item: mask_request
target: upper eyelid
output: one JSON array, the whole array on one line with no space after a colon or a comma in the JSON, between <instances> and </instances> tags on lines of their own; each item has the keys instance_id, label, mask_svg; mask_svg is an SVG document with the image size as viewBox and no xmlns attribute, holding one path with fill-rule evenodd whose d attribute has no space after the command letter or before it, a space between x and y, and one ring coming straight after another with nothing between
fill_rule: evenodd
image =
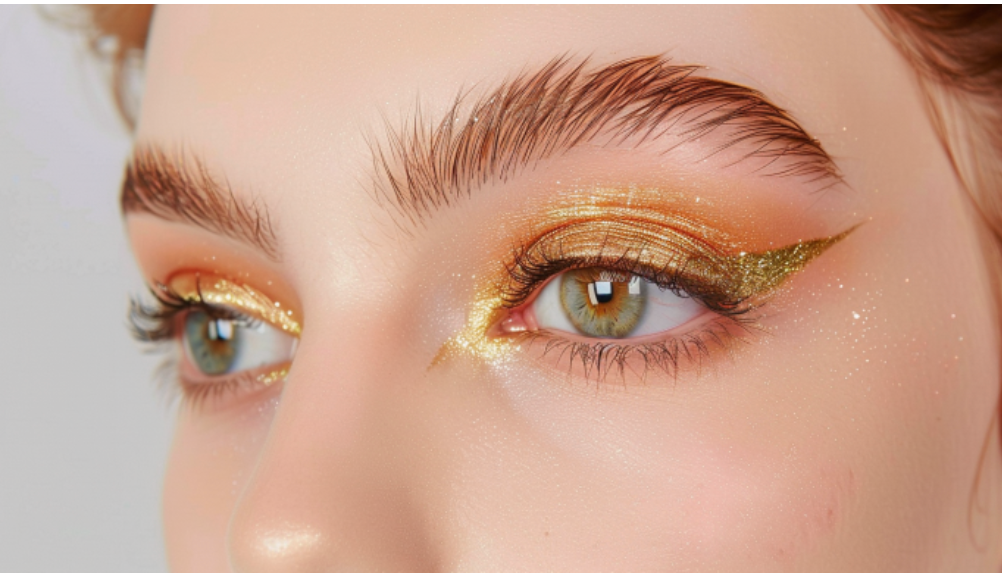
<instances>
[{"instance_id":1,"label":"upper eyelid","mask_svg":"<svg viewBox=\"0 0 1002 574\"><path fill-rule=\"evenodd\" d=\"M530 304L541 289L545 288L549 283L567 271L588 267L601 267L634 274L642 277L652 282L657 282L657 270L653 268L646 268L643 264L620 257L614 257L610 255L605 261L584 259L574 263L571 259L566 260L569 264L556 270L542 279L536 280L529 284L519 286L517 293L509 293L510 299L505 299L505 303L510 309Z\"/></svg>"},{"instance_id":2,"label":"upper eyelid","mask_svg":"<svg viewBox=\"0 0 1002 574\"><path fill-rule=\"evenodd\" d=\"M233 307L209 304L179 297L162 284L149 289L155 302L151 305L144 304L138 296L131 299L129 313L130 329L134 337L141 342L156 342L171 339L176 336L175 323L181 315L197 310L202 310L215 317L234 320L244 317L257 320Z\"/></svg>"},{"instance_id":3,"label":"upper eyelid","mask_svg":"<svg viewBox=\"0 0 1002 574\"><path fill-rule=\"evenodd\" d=\"M710 308L721 312L730 311L748 299L775 289L788 277L801 271L815 258L853 232L858 224L836 235L798 242L762 252L742 251L733 255L721 254L711 245L700 247L698 242L689 244L689 248L697 247L693 252L682 248L673 254L671 247L659 256L651 244L647 261L643 260L644 249L625 241L615 248L623 251L605 254L609 244L606 240L596 241L575 253L567 254L558 239L556 255L546 251L554 245L546 243L547 233L538 241L518 251L512 264L507 267L509 279L502 296L506 306L512 309L521 306L554 276L571 268L588 266L605 267L640 275L666 288L677 288L700 300ZM616 222L610 226L619 226L629 229L631 224ZM599 245L598 253L586 253L595 244ZM595 222L583 222L586 226ZM533 256L542 260L531 260Z\"/></svg>"},{"instance_id":4,"label":"upper eyelid","mask_svg":"<svg viewBox=\"0 0 1002 574\"><path fill-rule=\"evenodd\" d=\"M196 272L182 272L174 275L167 282L168 288L182 299L198 302L210 306L228 307L235 308L247 315L267 323L295 337L300 336L302 325L298 313L288 306L267 296L250 285L234 281L221 276Z\"/></svg>"}]
</instances>

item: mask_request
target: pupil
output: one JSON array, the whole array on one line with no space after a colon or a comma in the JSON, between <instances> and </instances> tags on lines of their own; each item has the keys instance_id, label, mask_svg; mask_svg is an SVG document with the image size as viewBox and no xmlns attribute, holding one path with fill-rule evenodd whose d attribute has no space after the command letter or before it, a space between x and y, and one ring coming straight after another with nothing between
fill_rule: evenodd
<instances>
[{"instance_id":1,"label":"pupil","mask_svg":"<svg viewBox=\"0 0 1002 574\"><path fill-rule=\"evenodd\" d=\"M613 282L601 281L592 283L596 304L602 304L610 302L613 298Z\"/></svg>"},{"instance_id":2,"label":"pupil","mask_svg":"<svg viewBox=\"0 0 1002 574\"><path fill-rule=\"evenodd\" d=\"M644 315L647 303L646 281L635 275L595 267L572 270L564 273L560 281L560 302L566 316L577 331L588 336L606 338L623 338L629 336Z\"/></svg>"}]
</instances>

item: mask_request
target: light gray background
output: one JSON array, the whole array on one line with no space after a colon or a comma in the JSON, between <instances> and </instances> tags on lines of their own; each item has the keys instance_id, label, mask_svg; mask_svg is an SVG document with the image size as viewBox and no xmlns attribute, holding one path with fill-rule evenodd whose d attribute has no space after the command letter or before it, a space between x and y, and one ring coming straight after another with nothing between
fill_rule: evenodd
<instances>
[{"instance_id":1,"label":"light gray background","mask_svg":"<svg viewBox=\"0 0 1002 574\"><path fill-rule=\"evenodd\" d=\"M173 415L150 376L160 358L142 355L126 333L127 296L143 289L127 247L117 209L117 190L130 141L111 104L104 72L85 56L80 39L41 18L38 8L0 6L0 340L0 570L164 570L160 525L159 493Z\"/></svg>"}]
</instances>

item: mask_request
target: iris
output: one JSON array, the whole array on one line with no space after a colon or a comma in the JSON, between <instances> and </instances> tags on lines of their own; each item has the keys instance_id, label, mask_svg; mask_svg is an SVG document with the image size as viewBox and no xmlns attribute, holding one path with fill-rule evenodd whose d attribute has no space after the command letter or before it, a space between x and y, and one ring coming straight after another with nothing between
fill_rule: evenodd
<instances>
[{"instance_id":1,"label":"iris","mask_svg":"<svg viewBox=\"0 0 1002 574\"><path fill-rule=\"evenodd\" d=\"M609 338L621 338L629 336L643 318L647 305L647 282L639 277L608 270L595 268L587 268L565 272L561 278L560 291L560 302L568 318L576 329L584 335Z\"/></svg>"},{"instance_id":2,"label":"iris","mask_svg":"<svg viewBox=\"0 0 1002 574\"><path fill-rule=\"evenodd\" d=\"M242 342L241 327L231 320L215 318L203 311L193 311L186 316L184 329L186 347L190 358L202 373L209 375L220 375L230 371L237 359Z\"/></svg>"}]
</instances>

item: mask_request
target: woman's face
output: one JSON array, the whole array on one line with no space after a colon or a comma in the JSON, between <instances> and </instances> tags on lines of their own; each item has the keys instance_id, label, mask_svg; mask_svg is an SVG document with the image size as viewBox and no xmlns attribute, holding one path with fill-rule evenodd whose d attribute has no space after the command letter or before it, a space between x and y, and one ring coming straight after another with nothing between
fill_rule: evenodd
<instances>
[{"instance_id":1,"label":"woman's face","mask_svg":"<svg viewBox=\"0 0 1002 574\"><path fill-rule=\"evenodd\" d=\"M363 8L163 8L153 21L135 167L126 193L127 229L144 276L170 304L161 337L174 337L182 401L165 487L164 512L170 565L175 569L492 570L975 570L999 565L998 327L976 221L928 119L910 70L867 15L858 8L587 7Z\"/></svg>"}]
</instances>

